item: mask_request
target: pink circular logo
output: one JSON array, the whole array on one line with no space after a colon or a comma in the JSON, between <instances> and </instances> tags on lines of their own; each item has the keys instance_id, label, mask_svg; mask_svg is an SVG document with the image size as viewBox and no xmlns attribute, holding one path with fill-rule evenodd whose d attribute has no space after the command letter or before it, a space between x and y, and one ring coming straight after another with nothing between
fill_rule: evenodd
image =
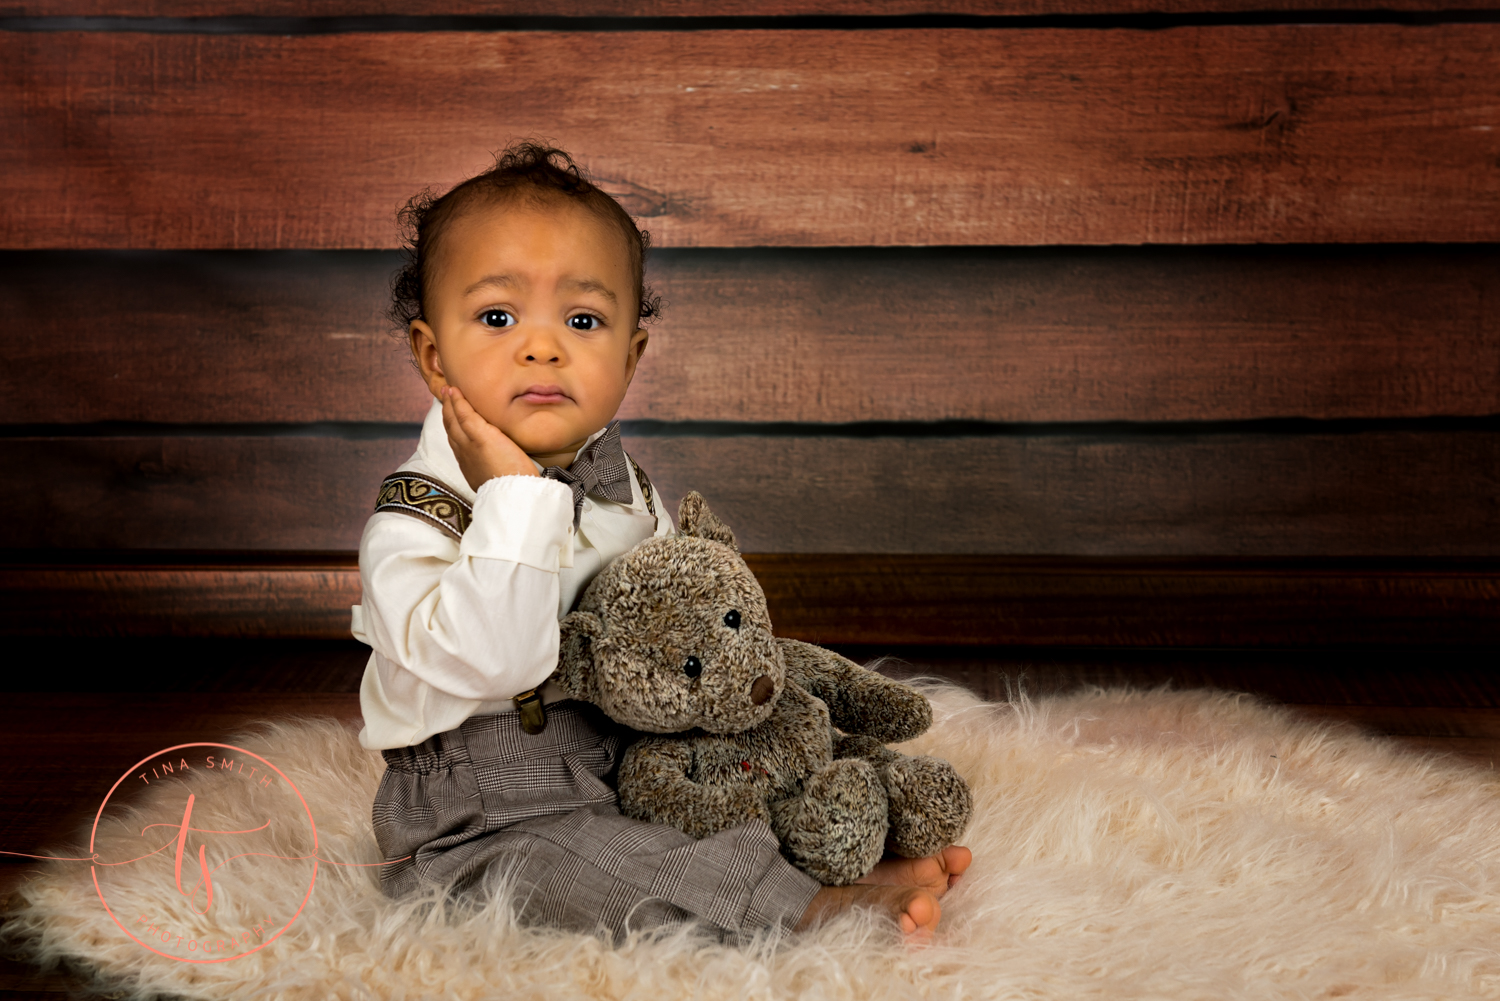
<instances>
[{"instance_id":1,"label":"pink circular logo","mask_svg":"<svg viewBox=\"0 0 1500 1001\"><path fill-rule=\"evenodd\" d=\"M93 881L101 902L116 924L137 943L161 956L189 963L223 963L258 951L281 936L300 916L312 894L318 871L318 834L304 796L286 774L261 755L233 745L205 742L174 745L140 760L114 783L97 812L90 837ZM141 849L122 858L103 857L100 850L106 843L112 856L128 843L118 833L129 808L123 789L136 783L173 787L168 791L156 789L157 803L173 803L179 793L183 804L180 820L147 824L138 831ZM272 885L285 900L266 900L263 891ZM119 817L105 817L114 799ZM288 855L289 845L305 851Z\"/></svg>"}]
</instances>

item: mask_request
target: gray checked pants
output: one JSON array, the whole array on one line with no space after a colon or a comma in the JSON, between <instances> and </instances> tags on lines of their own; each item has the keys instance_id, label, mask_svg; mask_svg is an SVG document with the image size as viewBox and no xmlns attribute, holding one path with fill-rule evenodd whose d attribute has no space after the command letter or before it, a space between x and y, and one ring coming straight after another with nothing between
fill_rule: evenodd
<instances>
[{"instance_id":1,"label":"gray checked pants","mask_svg":"<svg viewBox=\"0 0 1500 1001\"><path fill-rule=\"evenodd\" d=\"M731 935L773 925L792 927L800 918L820 885L786 861L770 828L760 820L698 840L669 827L624 818L618 811L615 792L605 780L614 772L625 739L594 706L571 700L547 705L547 727L537 736L523 733L516 711L476 716L415 746L382 751L388 765L371 809L375 834L386 863L380 870L383 892L398 898L427 882L450 882L459 891L481 887L487 874L507 873L523 922L591 932L603 926L614 935L698 918Z\"/></svg>"}]
</instances>

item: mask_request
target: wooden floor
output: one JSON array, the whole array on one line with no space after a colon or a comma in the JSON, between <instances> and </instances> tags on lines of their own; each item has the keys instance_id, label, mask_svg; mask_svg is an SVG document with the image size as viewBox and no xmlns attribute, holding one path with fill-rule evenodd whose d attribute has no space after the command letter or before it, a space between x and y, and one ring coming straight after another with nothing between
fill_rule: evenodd
<instances>
[{"instance_id":1,"label":"wooden floor","mask_svg":"<svg viewBox=\"0 0 1500 1001\"><path fill-rule=\"evenodd\" d=\"M249 721L280 713L358 718L358 685L368 649L352 642L139 640L47 641L15 647L0 716L0 851L42 854L90 819L115 778L138 758L175 743L222 739ZM1492 769L1500 763L1500 651L1492 648L1423 653L1419 651L1025 650L982 648L910 648L881 663L882 669L896 675L930 674L950 679L994 700L1020 688L1036 696L1088 684L1191 687L1208 686L1251 692L1325 718L1346 720L1421 750L1457 756ZM0 964L0 1001L88 995L67 972L40 973L29 965L7 960ZM0 897L9 892L28 865L25 859L0 855ZM845 647L844 652L863 663L892 651Z\"/></svg>"}]
</instances>

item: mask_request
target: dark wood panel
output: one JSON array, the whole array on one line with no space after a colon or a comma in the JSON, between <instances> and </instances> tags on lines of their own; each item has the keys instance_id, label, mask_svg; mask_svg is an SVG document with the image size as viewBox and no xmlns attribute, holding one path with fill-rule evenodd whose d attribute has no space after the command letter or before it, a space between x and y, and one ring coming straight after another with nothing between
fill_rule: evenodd
<instances>
[{"instance_id":1,"label":"dark wood panel","mask_svg":"<svg viewBox=\"0 0 1500 1001\"><path fill-rule=\"evenodd\" d=\"M85 17L331 17L484 15L538 17L710 17L967 15L990 16L1053 14L1180 13L1266 10L1266 0L941 0L657 0L442 0L417 3L394 0L21 0L0 4L0 16ZM1276 10L1371 10L1374 0L1277 0ZM1460 9L1452 0L1379 0L1379 10L1440 12ZM1462 10L1494 9L1495 0L1464 0Z\"/></svg>"},{"instance_id":2,"label":"dark wood panel","mask_svg":"<svg viewBox=\"0 0 1500 1001\"><path fill-rule=\"evenodd\" d=\"M415 438L360 440L312 437L241 438L0 439L0 465L32 474L0 527L0 548L67 550L81 548L328 551L356 549L381 480L414 453Z\"/></svg>"},{"instance_id":3,"label":"dark wood panel","mask_svg":"<svg viewBox=\"0 0 1500 1001\"><path fill-rule=\"evenodd\" d=\"M1205 687L1252 693L1277 702L1322 706L1500 709L1500 647L1444 646L1440 652L1369 646L1298 648L1008 646L880 644L838 644L830 648L894 677L934 676L950 680L989 700L1005 701L1021 687L1034 698L1086 687ZM69 635L70 622L59 618L56 630L32 636L6 635L13 670L0 672L0 690L11 692L358 692L371 650L351 637L114 635ZM1410 580L1418 573L1481 574L1500 569L1500 561L1238 560L1209 559L1169 561L1009 558L1032 573L1049 564L1055 569L1110 571L1114 577L1189 570L1330 577L1330 571ZM315 558L282 554L134 554L93 552L73 554L65 561L30 567L28 572L76 570L75 582L99 581L99 572L153 567L163 574L265 571L278 577L277 592L297 586L288 571L351 570L355 554L324 554ZM344 602L360 598L325 588L307 588L305 601L341 612ZM831 557L814 555L802 557L808 574ZM1406 733L1473 734L1463 729L1420 730L1408 727ZM152 672L121 672L120 664L153 664ZM13 665L52 664L45 673ZM220 628L231 619L223 615L208 624ZM0 564L18 570L16 554ZM341 620L330 614L329 629L340 629ZM751 553L749 560L758 566L764 557ZM117 605L111 618L124 618Z\"/></svg>"},{"instance_id":4,"label":"dark wood panel","mask_svg":"<svg viewBox=\"0 0 1500 1001\"><path fill-rule=\"evenodd\" d=\"M354 553L313 560L214 562L194 565L152 564L81 566L34 564L28 566L0 565L0 591L7 599L8 610L0 613L0 633L14 636L229 637L285 637L341 639L350 638L351 606L360 602L361 587Z\"/></svg>"},{"instance_id":5,"label":"dark wood panel","mask_svg":"<svg viewBox=\"0 0 1500 1001\"><path fill-rule=\"evenodd\" d=\"M831 645L861 644L866 649L902 644L1152 647L1320 647L1361 645L1463 647L1500 642L1500 562L1461 562L1087 559L909 555L751 554L746 557L764 587L778 634ZM348 638L349 605L358 601L359 585L353 554L297 564L273 559L199 564L6 565L0 568L0 633L12 636L151 636Z\"/></svg>"},{"instance_id":6,"label":"dark wood panel","mask_svg":"<svg viewBox=\"0 0 1500 1001\"><path fill-rule=\"evenodd\" d=\"M660 246L1491 241L1500 227L1493 109L1500 96L1500 25L1418 27L1328 25L1186 28L1156 32L1039 30L375 33L299 36L20 32L3 34L0 176L11 195L0 208L0 245L10 247L353 248L394 246L393 210L423 184L445 184L479 168L507 136L542 133L571 147L651 228Z\"/></svg>"},{"instance_id":7,"label":"dark wood panel","mask_svg":"<svg viewBox=\"0 0 1500 1001\"><path fill-rule=\"evenodd\" d=\"M1430 433L1389 431L1351 434L1073 434L984 438L641 438L628 445L672 504L689 489L699 489L740 536L745 550L765 552L875 552L1121 555L1488 555L1500 552L1500 436L1485 432Z\"/></svg>"},{"instance_id":8,"label":"dark wood panel","mask_svg":"<svg viewBox=\"0 0 1500 1001\"><path fill-rule=\"evenodd\" d=\"M664 420L841 421L970 419L995 421L1226 420L1286 416L1325 418L1495 414L1500 405L1500 249L1486 248L1213 248L693 250L663 252L652 264L653 281L670 303L621 416ZM420 421L431 401L381 312L398 255L387 253L12 253L0 255L0 311L12 320L7 365L0 369L0 423L148 421L174 423L341 421Z\"/></svg>"},{"instance_id":9,"label":"dark wood panel","mask_svg":"<svg viewBox=\"0 0 1500 1001\"><path fill-rule=\"evenodd\" d=\"M1082 434L957 438L857 438L807 437L637 438L627 443L673 511L687 489L699 489L737 532L746 551L1131 555L1323 555L1500 556L1500 432L1380 431L1344 434ZM30 474L0 523L0 548L87 549L354 550L381 478L410 455L412 439L226 438L0 439L0 466Z\"/></svg>"},{"instance_id":10,"label":"dark wood panel","mask_svg":"<svg viewBox=\"0 0 1500 1001\"><path fill-rule=\"evenodd\" d=\"M1500 566L1467 567L1452 571L1310 563L1279 566L1270 561L1133 562L1013 558L765 554L751 563L767 593L777 632L824 644L1003 644L1049 646L1311 646L1365 644L1469 645L1499 640Z\"/></svg>"},{"instance_id":11,"label":"dark wood panel","mask_svg":"<svg viewBox=\"0 0 1500 1001\"><path fill-rule=\"evenodd\" d=\"M420 422L432 400L412 366L408 350L385 317L391 276L400 266L400 254L359 252L215 253L12 253L0 254L0 308L15 319L13 350L0 374L0 423L131 421L210 423L341 421Z\"/></svg>"}]
</instances>

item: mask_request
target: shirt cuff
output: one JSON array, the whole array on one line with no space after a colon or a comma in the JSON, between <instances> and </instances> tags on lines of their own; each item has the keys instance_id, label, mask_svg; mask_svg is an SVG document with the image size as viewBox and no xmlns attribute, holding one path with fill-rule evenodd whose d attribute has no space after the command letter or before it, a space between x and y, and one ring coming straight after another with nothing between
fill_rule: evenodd
<instances>
[{"instance_id":1,"label":"shirt cuff","mask_svg":"<svg viewBox=\"0 0 1500 1001\"><path fill-rule=\"evenodd\" d=\"M477 491L471 522L460 543L460 558L465 557L505 560L552 572L572 565L574 507L571 487L558 481L538 476L508 475L487 480Z\"/></svg>"}]
</instances>

